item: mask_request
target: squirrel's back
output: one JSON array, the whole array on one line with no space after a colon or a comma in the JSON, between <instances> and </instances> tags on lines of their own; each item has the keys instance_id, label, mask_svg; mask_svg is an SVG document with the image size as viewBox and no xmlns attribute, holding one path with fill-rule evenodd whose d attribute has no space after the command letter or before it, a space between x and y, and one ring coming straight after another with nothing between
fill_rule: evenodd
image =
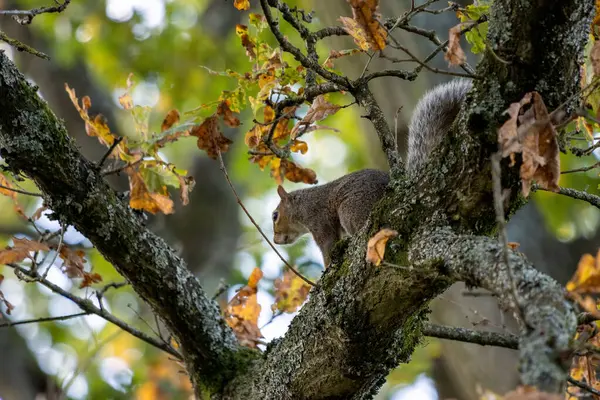
<instances>
[{"instance_id":1,"label":"squirrel's back","mask_svg":"<svg viewBox=\"0 0 600 400\"><path fill-rule=\"evenodd\" d=\"M407 169L409 173L417 172L427 159L430 153L441 141L444 135L448 132L458 113L465 97L472 85L470 81L465 79L457 79L437 86L426 93L417 104L413 113L409 126L408 140Z\"/></svg>"}]
</instances>

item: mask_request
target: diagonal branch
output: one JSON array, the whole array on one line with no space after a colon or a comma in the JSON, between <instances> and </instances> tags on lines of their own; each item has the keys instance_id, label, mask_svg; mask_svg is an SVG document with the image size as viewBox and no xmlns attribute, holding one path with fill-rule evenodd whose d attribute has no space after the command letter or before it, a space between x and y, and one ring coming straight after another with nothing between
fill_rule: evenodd
<instances>
[{"instance_id":1,"label":"diagonal branch","mask_svg":"<svg viewBox=\"0 0 600 400\"><path fill-rule=\"evenodd\" d=\"M12 170L22 172L33 179L43 194L47 204L65 222L72 225L90 240L109 262L127 279L134 289L164 321L181 345L183 356L196 391L215 391L245 364L235 357L240 350L234 335L220 314L217 304L208 298L197 280L186 267L185 263L165 242L147 229L141 217L129 208L127 200L110 188L93 163L83 158L61 123L38 96L35 90L4 53L0 54L0 154Z\"/></svg>"}]
</instances>

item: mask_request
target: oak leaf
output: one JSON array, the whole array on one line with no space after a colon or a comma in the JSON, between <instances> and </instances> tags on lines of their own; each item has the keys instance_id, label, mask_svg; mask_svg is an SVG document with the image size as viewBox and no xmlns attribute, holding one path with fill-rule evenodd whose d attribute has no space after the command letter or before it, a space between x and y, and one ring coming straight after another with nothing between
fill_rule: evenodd
<instances>
[{"instance_id":1,"label":"oak leaf","mask_svg":"<svg viewBox=\"0 0 600 400\"><path fill-rule=\"evenodd\" d=\"M449 34L448 45L447 50L444 56L445 60L448 61L451 66L463 65L466 61L466 56L460 45L461 29L461 24L458 24L449 30Z\"/></svg>"},{"instance_id":2,"label":"oak leaf","mask_svg":"<svg viewBox=\"0 0 600 400\"><path fill-rule=\"evenodd\" d=\"M224 313L225 319L234 332L241 345L253 348L256 348L259 340L263 337L258 326L258 320L261 308L257 300L258 283L264 274L259 268L255 268L252 273L246 286L242 287L230 301Z\"/></svg>"},{"instance_id":3,"label":"oak leaf","mask_svg":"<svg viewBox=\"0 0 600 400\"><path fill-rule=\"evenodd\" d=\"M585 254L581 257L576 270L570 281L566 284L566 288L569 292L590 293L600 293L600 249L595 257L590 254Z\"/></svg>"},{"instance_id":4,"label":"oak leaf","mask_svg":"<svg viewBox=\"0 0 600 400\"><path fill-rule=\"evenodd\" d=\"M376 266L380 265L384 257L386 244L389 239L397 236L399 232L386 228L384 228L378 232L368 241L367 248L366 261Z\"/></svg>"},{"instance_id":5,"label":"oak leaf","mask_svg":"<svg viewBox=\"0 0 600 400\"><path fill-rule=\"evenodd\" d=\"M233 142L222 134L218 125L218 118L216 114L211 115L201 125L195 126L189 134L198 138L197 143L198 148L207 152L207 155L213 159L216 159L219 152L223 153L227 151Z\"/></svg>"},{"instance_id":6,"label":"oak leaf","mask_svg":"<svg viewBox=\"0 0 600 400\"><path fill-rule=\"evenodd\" d=\"M275 158L271 160L271 175L278 184L282 184L284 178L292 182L302 182L308 184L314 184L318 183L316 174L312 169L300 167L292 161L284 159Z\"/></svg>"},{"instance_id":7,"label":"oak leaf","mask_svg":"<svg viewBox=\"0 0 600 400\"><path fill-rule=\"evenodd\" d=\"M220 102L217 108L217 115L222 116L223 120L225 124L231 127L238 127L240 124L240 120L234 115L233 111L229 108L230 102L229 100L225 100Z\"/></svg>"},{"instance_id":8,"label":"oak leaf","mask_svg":"<svg viewBox=\"0 0 600 400\"><path fill-rule=\"evenodd\" d=\"M91 101L89 96L84 96L80 105L74 89L71 89L65 82L65 88L73 104L79 113L81 118L85 123L85 131L88 136L98 137L98 139L103 145L110 146L115 141L115 135L110 130L105 117L100 114L96 115L93 119L89 114L88 111L91 106Z\"/></svg>"},{"instance_id":9,"label":"oak leaf","mask_svg":"<svg viewBox=\"0 0 600 400\"><path fill-rule=\"evenodd\" d=\"M271 307L273 311L278 310L289 313L295 312L304 302L308 296L311 286L291 271L291 270L287 270L284 274L282 278L277 278L274 283L275 291L275 302Z\"/></svg>"},{"instance_id":10,"label":"oak leaf","mask_svg":"<svg viewBox=\"0 0 600 400\"><path fill-rule=\"evenodd\" d=\"M4 264L17 263L22 261L26 258L31 258L30 254L31 252L46 251L50 250L46 244L29 240L25 238L19 238L13 237L12 239L14 243L13 246L7 246L4 250L0 250L0 265Z\"/></svg>"},{"instance_id":11,"label":"oak leaf","mask_svg":"<svg viewBox=\"0 0 600 400\"><path fill-rule=\"evenodd\" d=\"M306 114L301 121L300 121L295 125L290 134L293 139L300 136L305 133L305 130L314 122L322 120L331 115L335 114L341 107L328 102L323 95L319 95L314 100Z\"/></svg>"},{"instance_id":12,"label":"oak leaf","mask_svg":"<svg viewBox=\"0 0 600 400\"><path fill-rule=\"evenodd\" d=\"M173 213L173 202L167 195L166 187L162 189L162 193L150 192L140 173L130 167L125 170L129 173L130 195L130 199L129 203L131 208L138 209L142 209L154 214L159 211L165 214L169 214Z\"/></svg>"},{"instance_id":13,"label":"oak leaf","mask_svg":"<svg viewBox=\"0 0 600 400\"><path fill-rule=\"evenodd\" d=\"M353 11L353 18L343 17L339 19L342 23L347 33L352 36L355 42L361 49L366 51L371 49L377 51L383 50L386 46L387 34L387 30L383 27L379 21L380 16L377 11L379 4L379 0L347 0L351 6Z\"/></svg>"},{"instance_id":14,"label":"oak leaf","mask_svg":"<svg viewBox=\"0 0 600 400\"><path fill-rule=\"evenodd\" d=\"M241 24L236 24L236 33L239 38L240 36L242 46L246 49L246 55L253 61L256 57L256 50L255 52L256 45L249 35L248 26Z\"/></svg>"},{"instance_id":15,"label":"oak leaf","mask_svg":"<svg viewBox=\"0 0 600 400\"><path fill-rule=\"evenodd\" d=\"M86 271L85 266L86 261L84 257L86 253L82 250L74 250L63 244L60 249L59 255L63 262L61 269L69 278L83 278L79 288L89 287L91 284L101 282L102 278L99 274Z\"/></svg>"},{"instance_id":16,"label":"oak leaf","mask_svg":"<svg viewBox=\"0 0 600 400\"><path fill-rule=\"evenodd\" d=\"M133 100L130 91L133 86L133 73L129 73L126 83L126 89L125 93L118 98L119 102L124 109L127 110L131 110L133 107Z\"/></svg>"}]
</instances>

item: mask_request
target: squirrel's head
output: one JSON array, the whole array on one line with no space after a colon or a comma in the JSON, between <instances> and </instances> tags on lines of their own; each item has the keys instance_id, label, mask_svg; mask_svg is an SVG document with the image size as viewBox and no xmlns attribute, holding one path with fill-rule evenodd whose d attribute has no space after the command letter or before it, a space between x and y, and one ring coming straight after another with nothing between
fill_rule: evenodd
<instances>
[{"instance_id":1,"label":"squirrel's head","mask_svg":"<svg viewBox=\"0 0 600 400\"><path fill-rule=\"evenodd\" d=\"M293 244L299 237L308 232L305 226L299 223L295 217L299 205L294 204L294 197L292 193L286 192L284 188L279 185L277 191L278 194L281 200L277 208L273 211L272 216L274 235L274 242L277 244Z\"/></svg>"}]
</instances>

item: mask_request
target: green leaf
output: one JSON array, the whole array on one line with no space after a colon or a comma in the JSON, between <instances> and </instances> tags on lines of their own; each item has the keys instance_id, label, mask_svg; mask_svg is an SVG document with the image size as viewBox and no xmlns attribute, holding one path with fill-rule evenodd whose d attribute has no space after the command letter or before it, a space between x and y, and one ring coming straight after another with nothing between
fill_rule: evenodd
<instances>
[{"instance_id":1,"label":"green leaf","mask_svg":"<svg viewBox=\"0 0 600 400\"><path fill-rule=\"evenodd\" d=\"M154 161L144 162L141 167L140 165L139 171L150 192L161 192L164 186L171 186L177 188L180 186L180 182L176 174L169 168L163 165L158 164Z\"/></svg>"}]
</instances>

